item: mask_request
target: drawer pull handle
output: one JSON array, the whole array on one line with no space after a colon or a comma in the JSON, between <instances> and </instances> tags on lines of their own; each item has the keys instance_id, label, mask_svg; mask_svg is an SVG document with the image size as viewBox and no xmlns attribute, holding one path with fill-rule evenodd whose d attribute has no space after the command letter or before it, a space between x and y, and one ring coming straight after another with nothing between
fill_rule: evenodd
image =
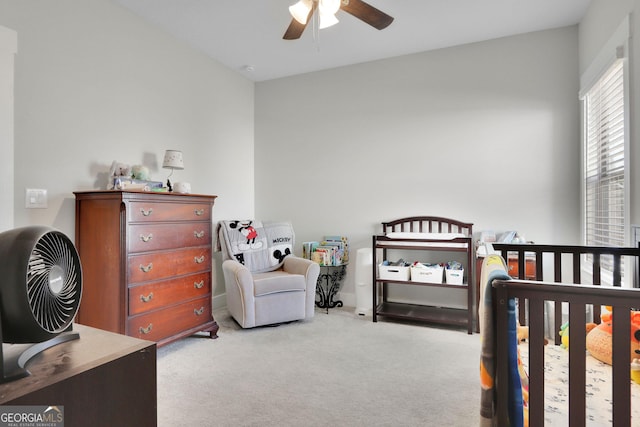
<instances>
[{"instance_id":1,"label":"drawer pull handle","mask_svg":"<svg viewBox=\"0 0 640 427\"><path fill-rule=\"evenodd\" d=\"M153 237L153 235L151 232L148 236L140 235L140 240L145 243L151 241Z\"/></svg>"},{"instance_id":2,"label":"drawer pull handle","mask_svg":"<svg viewBox=\"0 0 640 427\"><path fill-rule=\"evenodd\" d=\"M197 316L199 316L203 314L204 312L204 307L199 308L201 309L194 309L194 314Z\"/></svg>"},{"instance_id":3,"label":"drawer pull handle","mask_svg":"<svg viewBox=\"0 0 640 427\"><path fill-rule=\"evenodd\" d=\"M139 331L140 333L145 335L150 333L152 330L152 328L153 326L151 322L146 328L140 327L139 326Z\"/></svg>"},{"instance_id":4,"label":"drawer pull handle","mask_svg":"<svg viewBox=\"0 0 640 427\"><path fill-rule=\"evenodd\" d=\"M204 213L204 209L194 209L194 212L196 216L202 216Z\"/></svg>"},{"instance_id":5,"label":"drawer pull handle","mask_svg":"<svg viewBox=\"0 0 640 427\"><path fill-rule=\"evenodd\" d=\"M203 230L199 232L198 231L194 231L194 237L199 238L200 238L204 237L205 233L205 231Z\"/></svg>"},{"instance_id":6,"label":"drawer pull handle","mask_svg":"<svg viewBox=\"0 0 640 427\"><path fill-rule=\"evenodd\" d=\"M198 257L194 257L194 260L196 264L200 264L204 262L205 258L205 256L202 256Z\"/></svg>"},{"instance_id":7,"label":"drawer pull handle","mask_svg":"<svg viewBox=\"0 0 640 427\"><path fill-rule=\"evenodd\" d=\"M204 280L199 281L201 282L194 282L194 288L197 289L202 289L204 285Z\"/></svg>"},{"instance_id":8,"label":"drawer pull handle","mask_svg":"<svg viewBox=\"0 0 640 427\"><path fill-rule=\"evenodd\" d=\"M140 295L140 300L144 303L150 302L153 298L153 292L151 292L148 296Z\"/></svg>"},{"instance_id":9,"label":"drawer pull handle","mask_svg":"<svg viewBox=\"0 0 640 427\"><path fill-rule=\"evenodd\" d=\"M153 208L148 208L150 209L146 210L143 208L140 209L140 210L143 216L147 217L151 215L153 211Z\"/></svg>"},{"instance_id":10,"label":"drawer pull handle","mask_svg":"<svg viewBox=\"0 0 640 427\"><path fill-rule=\"evenodd\" d=\"M142 272L147 273L152 270L153 265L154 264L150 263L146 266L145 266L141 264L139 267Z\"/></svg>"}]
</instances>

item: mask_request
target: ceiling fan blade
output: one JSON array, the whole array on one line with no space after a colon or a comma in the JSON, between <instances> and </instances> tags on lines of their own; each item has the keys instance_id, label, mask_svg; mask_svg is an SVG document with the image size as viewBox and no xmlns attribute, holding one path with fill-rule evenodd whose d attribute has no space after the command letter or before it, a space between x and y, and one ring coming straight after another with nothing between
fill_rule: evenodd
<instances>
[{"instance_id":1,"label":"ceiling fan blade","mask_svg":"<svg viewBox=\"0 0 640 427\"><path fill-rule=\"evenodd\" d=\"M292 40L299 39L304 31L307 25L312 18L313 14L316 9L316 2L313 2L310 10L307 17L306 24L302 24L298 22L295 18L291 20L291 22L289 26L285 32L283 39L288 40Z\"/></svg>"},{"instance_id":2,"label":"ceiling fan blade","mask_svg":"<svg viewBox=\"0 0 640 427\"><path fill-rule=\"evenodd\" d=\"M296 19L292 19L290 24L284 34L283 39L288 40L292 40L299 39L306 28L306 24L300 24Z\"/></svg>"},{"instance_id":3,"label":"ceiling fan blade","mask_svg":"<svg viewBox=\"0 0 640 427\"><path fill-rule=\"evenodd\" d=\"M342 0L341 9L379 30L383 29L390 25L393 22L394 18L376 8L361 0Z\"/></svg>"}]
</instances>

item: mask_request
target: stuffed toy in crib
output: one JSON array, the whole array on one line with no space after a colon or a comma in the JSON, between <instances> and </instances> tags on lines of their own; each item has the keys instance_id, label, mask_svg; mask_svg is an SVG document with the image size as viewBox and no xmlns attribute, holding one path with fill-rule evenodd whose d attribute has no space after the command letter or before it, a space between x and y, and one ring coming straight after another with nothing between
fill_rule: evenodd
<instances>
[{"instance_id":1,"label":"stuffed toy in crib","mask_svg":"<svg viewBox=\"0 0 640 427\"><path fill-rule=\"evenodd\" d=\"M561 338L561 347L568 350L569 344L569 322L565 322L560 328L559 334ZM590 322L586 324L586 334L587 334L598 325Z\"/></svg>"},{"instance_id":2,"label":"stuffed toy in crib","mask_svg":"<svg viewBox=\"0 0 640 427\"><path fill-rule=\"evenodd\" d=\"M601 323L594 328L587 334L586 341L586 348L593 357L607 364L612 365L612 318L611 307L607 307L608 311L601 314ZM640 358L640 311L631 311L631 360Z\"/></svg>"},{"instance_id":3,"label":"stuffed toy in crib","mask_svg":"<svg viewBox=\"0 0 640 427\"><path fill-rule=\"evenodd\" d=\"M519 323L517 326L517 338L519 343L525 341L529 339L529 327L527 326L521 326ZM545 337L543 340L544 345L548 345L548 339Z\"/></svg>"}]
</instances>

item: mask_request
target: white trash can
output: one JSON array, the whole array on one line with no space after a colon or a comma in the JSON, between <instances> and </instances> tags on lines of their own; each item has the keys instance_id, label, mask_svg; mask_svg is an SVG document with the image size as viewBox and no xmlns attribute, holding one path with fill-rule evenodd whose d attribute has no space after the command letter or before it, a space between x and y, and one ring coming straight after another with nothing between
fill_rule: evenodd
<instances>
[{"instance_id":1,"label":"white trash can","mask_svg":"<svg viewBox=\"0 0 640 427\"><path fill-rule=\"evenodd\" d=\"M373 261L372 252L372 248L362 248L357 250L356 259L355 284L356 298L356 314L364 316L372 314L373 295L372 294L373 289L372 278L372 268Z\"/></svg>"}]
</instances>

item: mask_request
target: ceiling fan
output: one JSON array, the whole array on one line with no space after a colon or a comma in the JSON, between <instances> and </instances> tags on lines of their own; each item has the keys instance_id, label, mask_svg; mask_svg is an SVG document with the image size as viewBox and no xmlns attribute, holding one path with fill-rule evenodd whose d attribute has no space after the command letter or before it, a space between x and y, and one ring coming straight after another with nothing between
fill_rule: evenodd
<instances>
[{"instance_id":1,"label":"ceiling fan","mask_svg":"<svg viewBox=\"0 0 640 427\"><path fill-rule=\"evenodd\" d=\"M382 30L392 23L394 18L376 8L361 0L300 0L295 4L290 6L289 10L293 18L283 37L286 40L292 40L299 39L304 31L309 21L318 9L319 29L324 29L339 22L335 15L340 9L352 15L379 30Z\"/></svg>"}]
</instances>

